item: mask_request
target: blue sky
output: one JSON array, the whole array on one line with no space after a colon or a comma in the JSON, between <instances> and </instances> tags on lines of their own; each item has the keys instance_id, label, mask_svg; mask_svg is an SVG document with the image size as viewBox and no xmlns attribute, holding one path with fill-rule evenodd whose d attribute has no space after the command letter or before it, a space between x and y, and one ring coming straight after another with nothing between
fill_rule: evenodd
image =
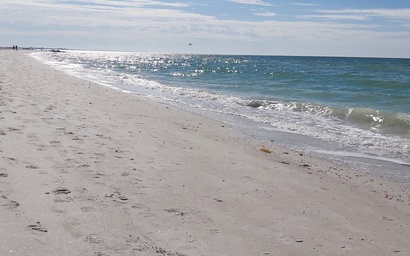
<instances>
[{"instance_id":1,"label":"blue sky","mask_svg":"<svg viewBox=\"0 0 410 256\"><path fill-rule=\"evenodd\" d=\"M256 54L269 55L359 56L386 57L410 57L410 0L297 0L293 1L273 0L211 0L207 1L185 0L44 0L1 0L0 11L0 45L4 46L9 45L55 47L96 50L140 51L147 52L180 53Z\"/></svg>"}]
</instances>

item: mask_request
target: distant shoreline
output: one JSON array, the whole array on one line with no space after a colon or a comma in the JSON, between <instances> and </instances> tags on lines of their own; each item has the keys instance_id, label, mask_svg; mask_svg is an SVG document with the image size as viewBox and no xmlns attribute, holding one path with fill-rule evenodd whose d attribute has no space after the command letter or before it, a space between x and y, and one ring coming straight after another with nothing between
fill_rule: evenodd
<instances>
[{"instance_id":1,"label":"distant shoreline","mask_svg":"<svg viewBox=\"0 0 410 256\"><path fill-rule=\"evenodd\" d=\"M67 48L57 48L39 47L20 47L19 45L18 50L41 51L52 51L56 52L68 50ZM0 50L14 50L13 47L14 46L0 46Z\"/></svg>"},{"instance_id":2,"label":"distant shoreline","mask_svg":"<svg viewBox=\"0 0 410 256\"><path fill-rule=\"evenodd\" d=\"M222 55L231 56L245 56L278 57L296 57L319 58L358 58L381 59L401 59L405 60L410 59L409 57L397 57L375 56L348 56L328 55L330 56L325 55L321 56L322 55L289 55L283 54L285 55L278 54L272 55L268 54L264 55L258 54L238 54L240 53L235 54L229 53L231 54L225 53L194 53L196 54L189 53L167 52L151 52L157 54L170 54L193 55L208 55L212 56L214 55L218 56ZM97 51L118 52L134 52L138 53L139 51L116 50L114 49L79 49L60 47L29 47L25 46L17 48L20 50L32 50L37 51L35 50L54 51L69 51L67 50L74 51ZM11 46L0 46L0 50L11 50L14 48ZM151 53L150 51L146 53Z\"/></svg>"}]
</instances>

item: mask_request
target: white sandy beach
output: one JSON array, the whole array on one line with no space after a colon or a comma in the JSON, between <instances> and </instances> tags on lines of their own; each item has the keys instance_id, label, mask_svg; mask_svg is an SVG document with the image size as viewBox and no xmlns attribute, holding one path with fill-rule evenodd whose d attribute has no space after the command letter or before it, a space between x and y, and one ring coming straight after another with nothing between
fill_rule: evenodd
<instances>
[{"instance_id":1,"label":"white sandy beach","mask_svg":"<svg viewBox=\"0 0 410 256\"><path fill-rule=\"evenodd\" d=\"M281 148L268 147L273 153L264 153L260 149L267 146L234 131L226 125L181 111L165 105L70 76L38 62L21 51L1 50L0 55L0 255L152 255L207 256L230 255L240 256L269 255L410 255L410 191L396 183L392 183Z\"/></svg>"}]
</instances>

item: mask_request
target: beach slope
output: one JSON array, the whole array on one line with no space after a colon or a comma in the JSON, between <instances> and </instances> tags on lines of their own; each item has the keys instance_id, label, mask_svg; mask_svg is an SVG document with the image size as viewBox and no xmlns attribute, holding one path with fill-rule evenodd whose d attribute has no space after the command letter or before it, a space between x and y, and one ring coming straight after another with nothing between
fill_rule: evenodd
<instances>
[{"instance_id":1,"label":"beach slope","mask_svg":"<svg viewBox=\"0 0 410 256\"><path fill-rule=\"evenodd\" d=\"M177 109L68 75L43 64L20 52L1 50L0 55L0 255L230 255L410 255L410 210L408 189L395 184L278 147L268 146L239 134L226 125L181 111Z\"/></svg>"}]
</instances>

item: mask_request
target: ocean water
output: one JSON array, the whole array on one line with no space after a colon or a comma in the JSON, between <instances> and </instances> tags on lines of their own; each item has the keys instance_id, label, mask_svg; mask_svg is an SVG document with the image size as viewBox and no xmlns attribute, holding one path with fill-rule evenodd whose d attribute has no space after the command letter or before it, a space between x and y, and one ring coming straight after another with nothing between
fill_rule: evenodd
<instances>
[{"instance_id":1,"label":"ocean water","mask_svg":"<svg viewBox=\"0 0 410 256\"><path fill-rule=\"evenodd\" d=\"M241 132L261 140L266 144L273 143L327 159L400 182L410 184L410 59L317 57L203 55L160 54L127 52L84 51L68 51L59 53L43 52L34 52L31 56L68 73L111 87L159 101L196 114L228 123Z\"/></svg>"}]
</instances>

